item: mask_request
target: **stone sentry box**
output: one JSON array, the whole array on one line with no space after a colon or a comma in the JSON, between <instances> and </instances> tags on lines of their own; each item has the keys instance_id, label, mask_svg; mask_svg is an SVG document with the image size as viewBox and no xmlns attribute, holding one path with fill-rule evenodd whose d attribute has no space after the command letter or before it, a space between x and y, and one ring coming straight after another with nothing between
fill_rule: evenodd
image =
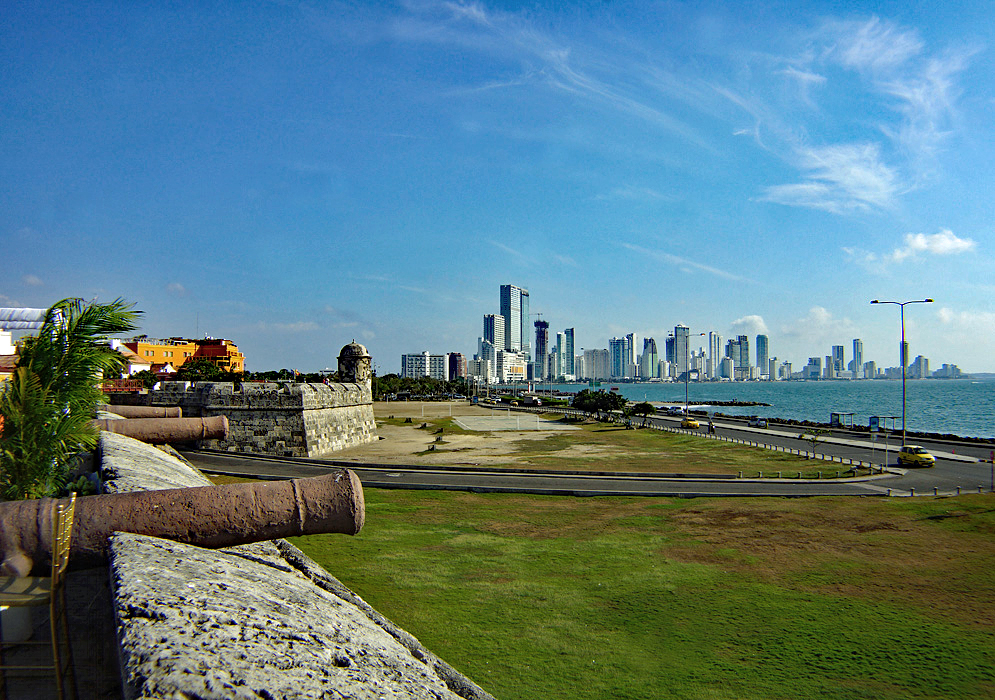
<instances>
[{"instance_id":1,"label":"stone sentry box","mask_svg":"<svg viewBox=\"0 0 995 700\"><path fill-rule=\"evenodd\" d=\"M151 392L150 401L152 406L181 406L184 416L227 416L229 423L229 434L227 440L206 440L199 443L202 448L295 457L322 457L337 451L378 440L372 407L371 358L363 345L353 342L342 348L338 360L340 382L326 384L277 382L244 383L237 387L231 382L164 382L161 389Z\"/></svg>"}]
</instances>

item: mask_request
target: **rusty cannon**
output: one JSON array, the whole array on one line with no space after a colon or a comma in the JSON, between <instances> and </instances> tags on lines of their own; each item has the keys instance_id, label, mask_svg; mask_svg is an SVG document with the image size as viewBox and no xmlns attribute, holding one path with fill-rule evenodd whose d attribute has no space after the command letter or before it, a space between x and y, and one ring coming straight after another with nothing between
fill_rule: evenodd
<instances>
[{"instance_id":1,"label":"rusty cannon","mask_svg":"<svg viewBox=\"0 0 995 700\"><path fill-rule=\"evenodd\" d=\"M365 521L365 503L360 479L351 470L343 469L324 476L283 481L243 483L77 497L70 556L70 568L86 568L103 564L107 558L108 537L115 531L143 534L211 548L218 548L284 537L324 533L357 534ZM52 557L51 522L55 499L0 502L0 575L27 576L32 570L41 573Z\"/></svg>"},{"instance_id":2,"label":"rusty cannon","mask_svg":"<svg viewBox=\"0 0 995 700\"><path fill-rule=\"evenodd\" d=\"M160 444L215 439L226 439L229 427L227 417L223 416L211 416L213 417L163 418L95 419L92 423L102 430L119 434L152 444Z\"/></svg>"},{"instance_id":3,"label":"rusty cannon","mask_svg":"<svg viewBox=\"0 0 995 700\"><path fill-rule=\"evenodd\" d=\"M150 406L116 405L107 404L99 404L98 409L115 414L127 419L148 418L178 418L182 417L182 407Z\"/></svg>"}]
</instances>

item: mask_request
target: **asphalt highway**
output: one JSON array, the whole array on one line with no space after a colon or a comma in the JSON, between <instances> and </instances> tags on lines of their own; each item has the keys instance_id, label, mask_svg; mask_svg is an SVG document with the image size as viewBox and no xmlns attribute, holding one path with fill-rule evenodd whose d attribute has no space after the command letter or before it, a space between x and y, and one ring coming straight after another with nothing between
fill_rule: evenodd
<instances>
[{"instance_id":1,"label":"asphalt highway","mask_svg":"<svg viewBox=\"0 0 995 700\"><path fill-rule=\"evenodd\" d=\"M477 492L512 492L577 496L622 495L694 497L699 496L777 496L798 497L828 495L944 495L990 489L987 478L991 465L966 459L940 459L934 468L909 470L895 468L881 475L822 479L736 478L718 476L626 473L569 473L554 471L401 465L383 465L187 450L182 455L200 469L209 472L269 479L282 479L323 475L333 469L348 467L357 473L364 485L373 488L459 490ZM827 462L826 476L833 474L840 465ZM819 449L831 450L831 442ZM842 444L843 451L856 448Z\"/></svg>"}]
</instances>

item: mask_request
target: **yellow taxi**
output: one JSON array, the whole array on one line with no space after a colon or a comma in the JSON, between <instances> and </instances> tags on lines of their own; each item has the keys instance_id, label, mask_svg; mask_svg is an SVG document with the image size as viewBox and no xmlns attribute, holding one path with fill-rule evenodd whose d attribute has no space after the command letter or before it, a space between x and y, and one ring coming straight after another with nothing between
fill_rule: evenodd
<instances>
[{"instance_id":1,"label":"yellow taxi","mask_svg":"<svg viewBox=\"0 0 995 700\"><path fill-rule=\"evenodd\" d=\"M898 463L900 466L925 467L932 467L935 463L935 457L919 445L905 445L900 450L898 454Z\"/></svg>"},{"instance_id":2,"label":"yellow taxi","mask_svg":"<svg viewBox=\"0 0 995 700\"><path fill-rule=\"evenodd\" d=\"M695 419L690 417L685 417L681 422L681 427L688 429L698 429L700 426L699 422Z\"/></svg>"}]
</instances>

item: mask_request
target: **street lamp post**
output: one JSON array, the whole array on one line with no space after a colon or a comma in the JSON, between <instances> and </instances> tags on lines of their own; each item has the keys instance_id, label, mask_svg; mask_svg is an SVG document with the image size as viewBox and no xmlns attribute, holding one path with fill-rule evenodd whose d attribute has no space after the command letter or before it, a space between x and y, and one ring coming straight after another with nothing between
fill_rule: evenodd
<instances>
[{"instance_id":1,"label":"street lamp post","mask_svg":"<svg viewBox=\"0 0 995 700\"><path fill-rule=\"evenodd\" d=\"M935 300L929 298L921 300L911 300L902 302L894 301L872 300L870 304L892 304L900 306L901 332L900 358L902 369L902 447L906 446L906 379L907 369L906 365L907 361L905 339L904 312L904 306L908 304L923 303L931 303Z\"/></svg>"},{"instance_id":2,"label":"street lamp post","mask_svg":"<svg viewBox=\"0 0 995 700\"><path fill-rule=\"evenodd\" d=\"M688 386L690 370L689 353L690 339L691 335L688 331L685 338L685 370L684 374L685 378L685 410L684 414L685 418L689 417L689 395ZM669 334L674 338L676 344L678 338L676 333ZM695 336L705 336L707 333L699 333Z\"/></svg>"}]
</instances>

